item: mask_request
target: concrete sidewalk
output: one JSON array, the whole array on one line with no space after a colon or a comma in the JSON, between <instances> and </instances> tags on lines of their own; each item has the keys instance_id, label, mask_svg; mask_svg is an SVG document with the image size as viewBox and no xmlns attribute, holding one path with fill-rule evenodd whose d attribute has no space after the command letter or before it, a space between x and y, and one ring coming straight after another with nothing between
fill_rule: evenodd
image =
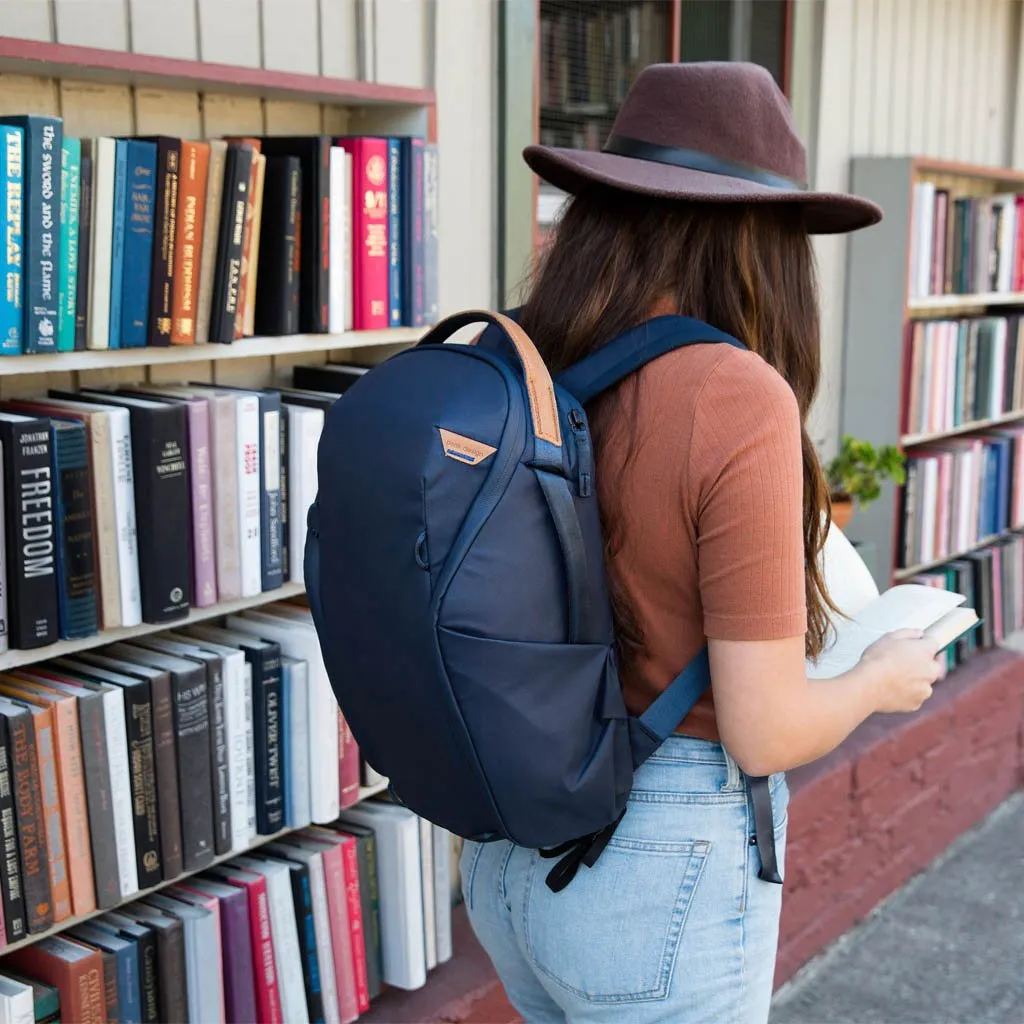
<instances>
[{"instance_id":1,"label":"concrete sidewalk","mask_svg":"<svg viewBox=\"0 0 1024 1024\"><path fill-rule=\"evenodd\" d=\"M770 1024L997 1024L1018 1024L1024 1020L1024 795L1013 796L979 827L956 842L949 852L781 989L777 994Z\"/></svg>"}]
</instances>

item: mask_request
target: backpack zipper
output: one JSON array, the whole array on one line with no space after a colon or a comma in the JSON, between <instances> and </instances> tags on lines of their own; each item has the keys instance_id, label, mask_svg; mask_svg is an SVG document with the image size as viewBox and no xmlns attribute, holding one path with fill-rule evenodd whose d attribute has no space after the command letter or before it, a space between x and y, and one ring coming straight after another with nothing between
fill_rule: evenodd
<instances>
[{"instance_id":1,"label":"backpack zipper","mask_svg":"<svg viewBox=\"0 0 1024 1024\"><path fill-rule=\"evenodd\" d=\"M589 497L592 492L592 456L590 443L585 421L577 409L571 408L568 414L568 420L574 436L577 458L578 493L580 497Z\"/></svg>"}]
</instances>

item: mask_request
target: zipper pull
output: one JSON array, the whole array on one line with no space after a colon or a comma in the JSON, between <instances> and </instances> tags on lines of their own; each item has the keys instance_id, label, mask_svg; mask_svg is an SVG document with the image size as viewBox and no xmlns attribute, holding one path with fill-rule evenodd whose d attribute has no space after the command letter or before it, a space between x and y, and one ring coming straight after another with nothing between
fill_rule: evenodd
<instances>
[{"instance_id":1,"label":"zipper pull","mask_svg":"<svg viewBox=\"0 0 1024 1024\"><path fill-rule=\"evenodd\" d=\"M574 436L577 458L578 493L580 497L588 497L592 494L593 486L592 472L593 472L591 447L585 421L579 411L571 408L567 417Z\"/></svg>"}]
</instances>

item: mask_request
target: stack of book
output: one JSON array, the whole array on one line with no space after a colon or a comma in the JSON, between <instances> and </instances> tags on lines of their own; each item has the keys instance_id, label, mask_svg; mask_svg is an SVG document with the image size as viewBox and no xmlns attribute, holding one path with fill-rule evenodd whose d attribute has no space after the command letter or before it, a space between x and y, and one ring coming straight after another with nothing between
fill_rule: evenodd
<instances>
[{"instance_id":1,"label":"stack of book","mask_svg":"<svg viewBox=\"0 0 1024 1024\"><path fill-rule=\"evenodd\" d=\"M907 568L955 557L1014 528L1024 526L1024 426L1017 426L915 448L907 463L907 478L902 497L900 568Z\"/></svg>"},{"instance_id":2,"label":"stack of book","mask_svg":"<svg viewBox=\"0 0 1024 1024\"><path fill-rule=\"evenodd\" d=\"M0 404L0 461L3 466L0 529L0 648L37 649L61 639L76 639L118 627L169 623L186 617L190 610L271 592L286 583L302 584L307 510L317 493L316 456L324 415L338 395L292 388L256 391L223 386L139 384L115 390L51 391L46 398L13 400Z\"/></svg>"},{"instance_id":3,"label":"stack of book","mask_svg":"<svg viewBox=\"0 0 1024 1024\"><path fill-rule=\"evenodd\" d=\"M10 354L228 342L253 335L336 332L429 324L437 318L437 150L419 138L315 137L232 138L196 141L167 137L74 139L64 135L61 119L34 115L0 117L0 191L7 197L0 215L6 241L0 264L7 286L0 294L0 354Z\"/></svg>"},{"instance_id":4,"label":"stack of book","mask_svg":"<svg viewBox=\"0 0 1024 1024\"><path fill-rule=\"evenodd\" d=\"M966 425L1002 417L1017 411L1024 413L1024 346L1021 335L1021 317L1015 316L912 322L907 355L906 398L902 404L904 415L903 434L924 434L954 430Z\"/></svg>"},{"instance_id":5,"label":"stack of book","mask_svg":"<svg viewBox=\"0 0 1024 1024\"><path fill-rule=\"evenodd\" d=\"M389 801L360 802L360 782L382 783L361 760L329 689L308 608L282 603L175 632L155 634L0 674L0 800L5 866L0 882L0 947L64 924L73 928L0 957L0 976L14 972L58 989L62 1020L354 1020L385 983L412 989L425 983L427 970L450 956L449 835Z\"/></svg>"},{"instance_id":6,"label":"stack of book","mask_svg":"<svg viewBox=\"0 0 1024 1024\"><path fill-rule=\"evenodd\" d=\"M1010 293L1024 291L1024 217L1020 214L1024 196L1011 193L977 196L959 196L931 181L914 183L911 238L909 295L913 298L947 294Z\"/></svg>"}]
</instances>

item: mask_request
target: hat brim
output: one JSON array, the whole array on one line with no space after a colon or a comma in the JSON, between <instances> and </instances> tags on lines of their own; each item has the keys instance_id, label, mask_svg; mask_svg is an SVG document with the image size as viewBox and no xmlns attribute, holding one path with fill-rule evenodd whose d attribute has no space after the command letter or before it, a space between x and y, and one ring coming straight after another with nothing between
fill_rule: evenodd
<instances>
[{"instance_id":1,"label":"hat brim","mask_svg":"<svg viewBox=\"0 0 1024 1024\"><path fill-rule=\"evenodd\" d=\"M753 181L598 151L566 149L532 145L523 150L524 160L536 174L555 187L574 195L589 183L596 183L639 194L701 202L788 203L803 207L808 232L812 234L832 234L850 232L876 224L882 219L882 210L873 202L854 195L773 188Z\"/></svg>"}]
</instances>

